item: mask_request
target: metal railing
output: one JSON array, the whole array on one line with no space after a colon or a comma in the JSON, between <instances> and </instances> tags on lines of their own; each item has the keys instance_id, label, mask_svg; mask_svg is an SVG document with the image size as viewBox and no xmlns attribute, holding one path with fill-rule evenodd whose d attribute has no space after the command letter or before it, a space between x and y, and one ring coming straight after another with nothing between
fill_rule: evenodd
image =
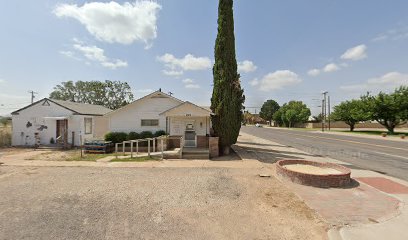
<instances>
[{"instance_id":1,"label":"metal railing","mask_svg":"<svg viewBox=\"0 0 408 240\"><path fill-rule=\"evenodd\" d=\"M156 152L156 142L160 141L160 145L161 159L165 158L164 157L164 140L175 139L180 139L180 159L182 156L182 152L184 144L184 138L182 137L177 137L165 135L158 137L141 139L124 141L121 143L116 143L115 146L115 155L117 159L118 157L119 148L121 145L123 157L127 155L126 154L125 150L128 143L130 147L130 157L133 158L135 152L137 157L139 154L139 143L146 142L147 142L147 153L150 158L152 152ZM136 151L134 151L134 147L136 147ZM152 147L151 145L152 142Z\"/></svg>"}]
</instances>

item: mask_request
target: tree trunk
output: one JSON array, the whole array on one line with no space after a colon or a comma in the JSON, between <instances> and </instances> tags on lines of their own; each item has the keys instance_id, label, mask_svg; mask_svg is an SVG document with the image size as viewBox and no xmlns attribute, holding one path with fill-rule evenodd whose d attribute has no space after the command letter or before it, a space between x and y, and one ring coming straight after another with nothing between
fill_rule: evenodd
<instances>
[{"instance_id":1,"label":"tree trunk","mask_svg":"<svg viewBox=\"0 0 408 240\"><path fill-rule=\"evenodd\" d=\"M225 156L230 154L230 146L224 146L222 150L222 154Z\"/></svg>"},{"instance_id":2,"label":"tree trunk","mask_svg":"<svg viewBox=\"0 0 408 240\"><path fill-rule=\"evenodd\" d=\"M355 125L354 123L349 123L350 129L350 131L354 131Z\"/></svg>"}]
</instances>

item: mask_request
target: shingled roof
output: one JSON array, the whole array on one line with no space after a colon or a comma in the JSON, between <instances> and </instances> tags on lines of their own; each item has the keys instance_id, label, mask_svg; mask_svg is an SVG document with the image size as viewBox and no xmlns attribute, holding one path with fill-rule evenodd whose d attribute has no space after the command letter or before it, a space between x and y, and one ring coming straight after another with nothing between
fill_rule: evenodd
<instances>
[{"instance_id":1,"label":"shingled roof","mask_svg":"<svg viewBox=\"0 0 408 240\"><path fill-rule=\"evenodd\" d=\"M20 111L30 107L45 100L52 102L62 107L71 111L75 114L84 115L95 115L99 116L104 115L107 113L111 112L112 110L100 105L87 104L83 103L79 103L68 101L57 100L53 99L45 98L43 99L38 101L25 107L20 109L13 112L12 115L18 114Z\"/></svg>"}]
</instances>

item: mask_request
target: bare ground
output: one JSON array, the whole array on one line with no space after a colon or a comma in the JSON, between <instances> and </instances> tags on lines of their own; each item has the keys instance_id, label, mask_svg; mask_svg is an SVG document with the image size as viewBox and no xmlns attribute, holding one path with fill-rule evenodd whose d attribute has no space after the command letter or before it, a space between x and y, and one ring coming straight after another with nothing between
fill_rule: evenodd
<instances>
[{"instance_id":1,"label":"bare ground","mask_svg":"<svg viewBox=\"0 0 408 240\"><path fill-rule=\"evenodd\" d=\"M102 239L283 239L326 239L326 224L297 197L274 178L259 178L259 169L208 168L114 168L64 167L22 167L0 166L0 239Z\"/></svg>"}]
</instances>

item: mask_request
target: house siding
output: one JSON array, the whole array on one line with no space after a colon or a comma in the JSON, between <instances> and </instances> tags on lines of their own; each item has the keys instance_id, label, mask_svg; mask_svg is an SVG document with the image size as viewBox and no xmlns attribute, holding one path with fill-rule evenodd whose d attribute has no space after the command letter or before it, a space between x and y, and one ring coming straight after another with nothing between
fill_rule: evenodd
<instances>
[{"instance_id":1,"label":"house siding","mask_svg":"<svg viewBox=\"0 0 408 240\"><path fill-rule=\"evenodd\" d=\"M138 100L138 101L131 104L108 115L109 119L109 130L112 132L126 132L128 133L133 131L138 132L146 131L150 131L154 132L160 130L166 130L166 117L159 114L182 103L168 97L154 97L157 95L153 95L153 96L143 99ZM159 119L159 126L141 126L141 119Z\"/></svg>"}]
</instances>

